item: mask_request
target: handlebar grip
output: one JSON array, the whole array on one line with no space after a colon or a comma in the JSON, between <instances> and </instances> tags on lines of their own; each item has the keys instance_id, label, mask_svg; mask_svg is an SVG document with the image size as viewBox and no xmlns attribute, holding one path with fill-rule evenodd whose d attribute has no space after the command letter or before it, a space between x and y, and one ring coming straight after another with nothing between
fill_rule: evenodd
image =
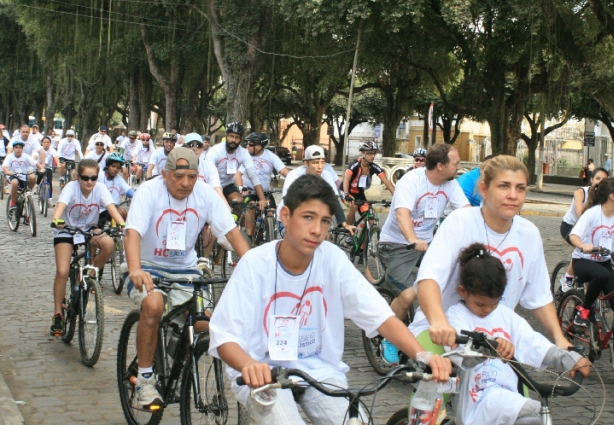
<instances>
[{"instance_id":1,"label":"handlebar grip","mask_svg":"<svg viewBox=\"0 0 614 425\"><path fill-rule=\"evenodd\" d=\"M246 384L242 376L240 376L236 378L236 384L240 386L242 386L246 385Z\"/></svg>"},{"instance_id":2,"label":"handlebar grip","mask_svg":"<svg viewBox=\"0 0 614 425\"><path fill-rule=\"evenodd\" d=\"M278 378L282 377L285 374L286 370L280 366L276 366L272 368L271 367L271 372L272 382L274 383L278 381ZM235 381L237 385L241 386L246 385L246 384L242 376L238 376Z\"/></svg>"}]
</instances>

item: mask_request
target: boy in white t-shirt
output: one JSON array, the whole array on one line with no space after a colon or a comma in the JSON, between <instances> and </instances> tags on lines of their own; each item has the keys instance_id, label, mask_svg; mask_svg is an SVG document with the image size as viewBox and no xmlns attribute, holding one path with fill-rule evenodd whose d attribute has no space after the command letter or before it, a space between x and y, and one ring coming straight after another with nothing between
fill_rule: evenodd
<instances>
[{"instance_id":1,"label":"boy in white t-shirt","mask_svg":"<svg viewBox=\"0 0 614 425\"><path fill-rule=\"evenodd\" d=\"M302 424L291 390L278 390L274 405L253 409L258 403L249 397L249 387L256 388L271 382L271 365L302 369L317 380L347 388L346 372L350 369L342 360L344 345L344 320L349 317L370 336L379 333L388 337L412 358L418 358L430 365L437 380L447 379L452 366L447 360L426 353L408 329L395 316L385 301L355 268L340 249L325 241L337 203L333 189L321 178L311 175L298 177L288 192L280 215L286 229L284 240L271 242L249 251L241 260L225 289L210 322L210 354L224 360L238 400L250 409L251 417L259 424L283 423ZM309 388L297 400L314 424L342 423L348 406L347 400L322 396L316 390ZM241 388L233 383L241 374L247 385ZM278 331L285 325L288 339L280 338Z\"/></svg>"},{"instance_id":2,"label":"boy in white t-shirt","mask_svg":"<svg viewBox=\"0 0 614 425\"><path fill-rule=\"evenodd\" d=\"M528 322L509 308L500 303L507 284L506 270L500 259L490 254L487 248L481 243L473 243L462 251L459 257L460 269L460 280L457 290L462 300L448 309L446 313L449 322L459 334L462 330L482 332L495 339L498 345L497 352L502 359L480 359L451 356L454 362L464 367L460 369L461 386L458 396L458 405L455 409L455 423L500 425L514 424L520 417L525 421L534 417L539 424L540 402L525 397L517 391L518 378L511 366L501 360L514 358L520 362L538 368L547 367L560 371L571 371L572 378L577 371L588 377L591 363L577 353L561 349L548 341L544 336L532 329Z\"/></svg>"},{"instance_id":3,"label":"boy in white t-shirt","mask_svg":"<svg viewBox=\"0 0 614 425\"><path fill-rule=\"evenodd\" d=\"M11 200L10 207L14 207L16 203L18 189L24 189L28 186L31 191L36 183L36 178L35 174L25 175L30 169L37 167L44 172L44 165L39 162L35 161L32 157L25 153L23 153L25 142L20 139L13 141L13 151L7 155L2 165L3 169L8 181L11 185Z\"/></svg>"}]
</instances>

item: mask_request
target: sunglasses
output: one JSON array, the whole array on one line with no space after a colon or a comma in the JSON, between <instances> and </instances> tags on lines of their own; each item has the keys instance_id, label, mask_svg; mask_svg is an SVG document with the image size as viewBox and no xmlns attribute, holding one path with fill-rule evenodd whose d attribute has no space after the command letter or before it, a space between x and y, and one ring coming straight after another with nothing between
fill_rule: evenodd
<instances>
[{"instance_id":1,"label":"sunglasses","mask_svg":"<svg viewBox=\"0 0 614 425\"><path fill-rule=\"evenodd\" d=\"M98 177L98 175L90 176L83 175L79 175L80 179L86 182L88 181L92 181L93 182L97 181Z\"/></svg>"},{"instance_id":2,"label":"sunglasses","mask_svg":"<svg viewBox=\"0 0 614 425\"><path fill-rule=\"evenodd\" d=\"M128 137L131 139L136 139L136 136L130 136L132 137Z\"/></svg>"},{"instance_id":3,"label":"sunglasses","mask_svg":"<svg viewBox=\"0 0 614 425\"><path fill-rule=\"evenodd\" d=\"M190 148L196 148L194 147L199 148L203 146L204 145L198 144L187 144L186 146Z\"/></svg>"},{"instance_id":4,"label":"sunglasses","mask_svg":"<svg viewBox=\"0 0 614 425\"><path fill-rule=\"evenodd\" d=\"M67 135L67 138L72 138L75 136L71 135Z\"/></svg>"},{"instance_id":5,"label":"sunglasses","mask_svg":"<svg viewBox=\"0 0 614 425\"><path fill-rule=\"evenodd\" d=\"M102 142L98 142L94 144L97 146L104 146L104 143Z\"/></svg>"},{"instance_id":6,"label":"sunglasses","mask_svg":"<svg viewBox=\"0 0 614 425\"><path fill-rule=\"evenodd\" d=\"M414 158L415 162L424 162L425 160L425 158L421 158L417 157L419 158Z\"/></svg>"}]
</instances>

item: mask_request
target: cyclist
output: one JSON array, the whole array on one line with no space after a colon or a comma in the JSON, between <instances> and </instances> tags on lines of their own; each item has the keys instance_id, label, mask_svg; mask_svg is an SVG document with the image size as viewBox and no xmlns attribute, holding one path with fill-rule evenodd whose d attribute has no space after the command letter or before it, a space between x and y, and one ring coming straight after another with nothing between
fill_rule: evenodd
<instances>
[{"instance_id":1,"label":"cyclist","mask_svg":"<svg viewBox=\"0 0 614 425\"><path fill-rule=\"evenodd\" d=\"M348 212L346 218L347 224L353 224L355 220L355 215L358 209L354 201L357 200L367 201L364 191L370 188L372 175L377 175L381 180L389 191L394 195L394 187L391 182L387 178L383 169L373 162L377 149L376 143L369 141L361 144L359 148L361 156L349 165L345 173L345 177L343 183L343 190L346 195L345 200L350 203ZM368 210L369 206L364 203L360 210L361 213Z\"/></svg>"},{"instance_id":2,"label":"cyclist","mask_svg":"<svg viewBox=\"0 0 614 425\"><path fill-rule=\"evenodd\" d=\"M456 210L443 221L422 261L416 281L419 306L410 329L427 349L433 344L454 346L457 331L446 321L445 312L460 300L457 288L459 277L459 266L457 259L462 248L475 242L483 243L491 254L501 260L507 272L507 284L501 303L512 310L520 303L524 308L530 310L550 335L557 346L566 349L570 346L562 332L554 307L541 237L535 225L518 215L523 205L527 191L529 176L526 166L514 156L498 155L481 165L482 179L478 186L483 198L482 207L463 208Z\"/></svg>"},{"instance_id":3,"label":"cyclist","mask_svg":"<svg viewBox=\"0 0 614 425\"><path fill-rule=\"evenodd\" d=\"M52 191L53 186L52 182L53 176L53 164L54 160L57 156L57 152L51 146L52 142L50 136L44 136L42 139L42 146L45 153L45 171L47 179L49 186L49 207L53 208L54 206L51 204L52 200ZM45 176L45 173L40 173L37 179L37 184L40 184Z\"/></svg>"},{"instance_id":4,"label":"cyclist","mask_svg":"<svg viewBox=\"0 0 614 425\"><path fill-rule=\"evenodd\" d=\"M113 199L113 202L119 212L125 220L127 216L127 209L120 206L121 202L121 195L131 199L134 195L134 191L119 174L125 162L123 157L118 152L114 152L107 156L104 169L99 173L99 180L102 181L109 191ZM110 220L109 212L102 207L99 217L98 228L104 228Z\"/></svg>"},{"instance_id":5,"label":"cyclist","mask_svg":"<svg viewBox=\"0 0 614 425\"><path fill-rule=\"evenodd\" d=\"M199 230L208 222L212 225L213 233L219 236L225 235L237 253L242 256L249 248L236 226L231 214L222 201L209 186L198 180L198 159L190 149L173 149L169 154L160 178L153 179L142 184L136 193L129 212L125 241L125 247L129 276L128 295L136 304L141 306L141 315L137 330L138 376L137 390L140 404L145 406L162 404L162 398L156 389L156 379L152 368L157 341L157 327L164 310L165 301L172 305L178 305L191 298L191 294L179 289L172 290L167 295L154 287L151 275L202 275L196 264L197 259L194 248Z\"/></svg>"},{"instance_id":6,"label":"cyclist","mask_svg":"<svg viewBox=\"0 0 614 425\"><path fill-rule=\"evenodd\" d=\"M139 152L142 147L141 143L137 139L137 135L136 131L131 131L126 139L123 143L119 145L119 152L123 155L125 166L122 167L123 175L125 180L128 181L129 175L129 168L130 164L134 162L138 156Z\"/></svg>"},{"instance_id":7,"label":"cyclist","mask_svg":"<svg viewBox=\"0 0 614 425\"><path fill-rule=\"evenodd\" d=\"M4 162L5 157L6 159L7 153L7 147L10 142L10 137L7 137L8 132L5 130L5 126L2 124L0 124L0 163Z\"/></svg>"},{"instance_id":8,"label":"cyclist","mask_svg":"<svg viewBox=\"0 0 614 425\"><path fill-rule=\"evenodd\" d=\"M106 208L111 216L121 227L125 226L124 220L115 207L112 197L105 185L98 181L99 164L94 160L84 159L79 164L77 171L77 180L67 183L60 195L52 220L56 227L54 231L54 244L56 267L56 273L54 283L54 304L55 312L50 330L51 336L61 336L63 328L62 305L65 294L73 246L84 243L84 237L79 234L72 236L61 231L65 224L88 231L97 227L100 208ZM101 271L112 254L115 246L112 238L105 234L100 234L91 239L91 245L94 254L99 249L98 254L93 257L93 265Z\"/></svg>"},{"instance_id":9,"label":"cyclist","mask_svg":"<svg viewBox=\"0 0 614 425\"><path fill-rule=\"evenodd\" d=\"M244 130L243 126L238 122L231 122L226 129L226 142L217 144L210 149L205 161L211 161L217 169L219 175L223 193L228 202L236 201L241 202L242 198L238 188L234 183L234 178L240 166L244 165L247 175L254 184L254 188L258 198L259 208L264 209L267 203L257 171L254 166L252 158L246 150L240 145Z\"/></svg>"},{"instance_id":10,"label":"cyclist","mask_svg":"<svg viewBox=\"0 0 614 425\"><path fill-rule=\"evenodd\" d=\"M66 133L66 137L60 140L57 151L58 152L60 183L65 184L64 179L66 164L65 166L66 161L76 162L75 161L77 155L80 160L84 159L79 140L75 139L75 134L73 130L68 130ZM104 146L103 142L98 142L99 146ZM74 169L71 177L71 179L74 179Z\"/></svg>"},{"instance_id":11,"label":"cyclist","mask_svg":"<svg viewBox=\"0 0 614 425\"><path fill-rule=\"evenodd\" d=\"M40 144L42 140L43 134L39 132L39 127L38 125L34 125L32 126L31 137L35 140Z\"/></svg>"},{"instance_id":12,"label":"cyclist","mask_svg":"<svg viewBox=\"0 0 614 425\"><path fill-rule=\"evenodd\" d=\"M87 151L94 150L96 142L103 142L106 150L109 152L113 152L114 146L110 138L107 134L107 127L103 125L99 127L99 132L91 136L88 144Z\"/></svg>"},{"instance_id":13,"label":"cyclist","mask_svg":"<svg viewBox=\"0 0 614 425\"><path fill-rule=\"evenodd\" d=\"M163 146L155 150L151 156L149 161L149 165L147 169L147 180L153 176L159 175L164 168L169 154L175 146L177 140L176 135L166 131L163 135ZM143 133L140 139L151 139L150 135L147 133Z\"/></svg>"},{"instance_id":14,"label":"cyclist","mask_svg":"<svg viewBox=\"0 0 614 425\"><path fill-rule=\"evenodd\" d=\"M210 147L211 140L210 136L206 135L202 135L203 143L203 151L200 156L199 160L204 160L208 154L211 146Z\"/></svg>"},{"instance_id":15,"label":"cyclist","mask_svg":"<svg viewBox=\"0 0 614 425\"><path fill-rule=\"evenodd\" d=\"M337 187L335 182L329 173L324 172L324 166L325 162L324 155L324 151L322 147L316 145L312 145L304 150L303 166L290 171L285 178L284 185L282 191L282 200L277 208L277 218L281 222L280 218L281 210L284 204L284 198L288 192L289 188L293 182L301 176L306 174L319 176L328 183L335 193L337 193ZM338 200L337 202L338 206L335 210L334 214L339 227L343 227L352 235L354 234L355 226L347 224L342 208Z\"/></svg>"},{"instance_id":16,"label":"cyclist","mask_svg":"<svg viewBox=\"0 0 614 425\"><path fill-rule=\"evenodd\" d=\"M589 189L594 188L604 179L608 177L607 171L603 168L596 168L593 173L593 177L589 180L592 185L578 188L574 193L574 197L568 210L562 220L560 227L560 233L567 243L573 246L570 240L570 233L576 223L589 203ZM562 276L559 283L561 292L565 292L572 288L573 276L573 261L571 261L564 276ZM595 205L592 203L591 207Z\"/></svg>"},{"instance_id":17,"label":"cyclist","mask_svg":"<svg viewBox=\"0 0 614 425\"><path fill-rule=\"evenodd\" d=\"M11 137L9 132L6 130L6 126L2 123L0 123L0 138L5 138L9 140L10 142Z\"/></svg>"},{"instance_id":18,"label":"cyclist","mask_svg":"<svg viewBox=\"0 0 614 425\"><path fill-rule=\"evenodd\" d=\"M266 149L269 139L265 134L253 132L248 135L245 139L247 143L247 149L253 160L254 166L258 172L258 177L264 191L269 191L272 174L280 174L285 178L288 174L290 170L285 166L278 156ZM235 183L240 189L244 186L254 191L254 185L249 178L244 179L245 167L242 165L235 176ZM248 236L252 235L255 225L256 211L252 209L246 209L245 229ZM275 200L272 195L268 195L268 208L276 208ZM257 198L251 193L247 198L248 202L256 202Z\"/></svg>"},{"instance_id":19,"label":"cyclist","mask_svg":"<svg viewBox=\"0 0 614 425\"><path fill-rule=\"evenodd\" d=\"M147 174L150 159L154 150L150 141L150 138L141 136L140 140L141 144L141 149L138 151L136 161L137 165L136 178L140 182L143 176L143 173Z\"/></svg>"},{"instance_id":20,"label":"cyclist","mask_svg":"<svg viewBox=\"0 0 614 425\"><path fill-rule=\"evenodd\" d=\"M427 150L423 148L418 148L416 149L415 149L412 156L414 157L414 164L409 166L408 167L407 171L410 171L424 167L426 160Z\"/></svg>"},{"instance_id":21,"label":"cyclist","mask_svg":"<svg viewBox=\"0 0 614 425\"><path fill-rule=\"evenodd\" d=\"M526 424L533 417L535 423L542 423L539 417L541 402L525 397L518 392L518 379L512 367L502 360L514 358L520 362L537 368L550 367L563 372L571 369L572 378L577 370L586 377L589 373L591 364L588 359L575 352L564 350L552 344L541 334L533 330L528 322L508 307L500 303L506 287L506 269L499 259L491 254L483 244L475 243L462 250L458 260L460 267L460 279L457 289L462 301L450 307L446 313L449 322L459 334L461 330L484 332L497 341L497 351L502 359L465 359L453 356L453 361L465 367L460 368L461 385L458 406L455 410L455 424L480 424L503 425L512 424L521 419ZM506 408L496 408L504 399Z\"/></svg>"},{"instance_id":22,"label":"cyclist","mask_svg":"<svg viewBox=\"0 0 614 425\"><path fill-rule=\"evenodd\" d=\"M395 316L381 296L352 265L343 251L324 240L331 225L333 212L338 206L336 192L323 179L313 175L302 175L288 189L281 215L286 231L283 239L251 250L239 263L226 287L210 323L210 354L220 358L228 364L227 372L234 383L236 377L242 375L248 386L242 387L233 386L237 399L250 410L251 417L258 424L303 424L291 390L277 390L275 404L262 407L250 397L249 390L271 382L271 367L276 365L304 370L316 379L340 387L347 388L346 372L350 369L343 361L345 318L350 318L369 335L380 333L392 339L412 358L420 359L431 366L436 380L446 379L452 367L446 359L426 353L415 338ZM312 423L343 424L348 404L347 399L326 397L310 387L297 396L297 400Z\"/></svg>"},{"instance_id":23,"label":"cyclist","mask_svg":"<svg viewBox=\"0 0 614 425\"><path fill-rule=\"evenodd\" d=\"M183 146L184 142L184 138L183 137L179 132L177 127L172 127L171 130L171 134L173 134L177 143L178 146Z\"/></svg>"},{"instance_id":24,"label":"cyclist","mask_svg":"<svg viewBox=\"0 0 614 425\"><path fill-rule=\"evenodd\" d=\"M106 165L106 158L108 155L105 149L103 142L100 141L95 143L95 149L92 151L90 151L86 154L84 159L91 159L96 161L101 169L104 169Z\"/></svg>"},{"instance_id":25,"label":"cyclist","mask_svg":"<svg viewBox=\"0 0 614 425\"><path fill-rule=\"evenodd\" d=\"M198 168L199 172L199 179L208 184L218 193L225 203L227 203L222 191L218 172L215 166L210 162L206 162L202 156L204 143L203 142L202 136L197 133L189 133L184 136L184 142L183 147L191 149L199 160L199 164Z\"/></svg>"},{"instance_id":26,"label":"cyclist","mask_svg":"<svg viewBox=\"0 0 614 425\"><path fill-rule=\"evenodd\" d=\"M17 136L15 136L12 142L8 144L7 153L9 155L12 151L12 147L17 140L24 142L23 153L24 153L32 157L33 156L33 152L37 152L39 156L38 162L44 165L45 161L45 154L39 142L33 138L30 134L30 129L26 123L19 128Z\"/></svg>"},{"instance_id":27,"label":"cyclist","mask_svg":"<svg viewBox=\"0 0 614 425\"><path fill-rule=\"evenodd\" d=\"M614 178L605 178L594 188L589 191L588 209L581 215L569 236L570 242L575 248L572 254L572 263L574 272L582 282L586 282L586 295L582 306L577 306L573 322L578 326L587 326L589 315L601 291L606 295L614 291L614 273L609 255L592 254L591 251L595 248L602 247L613 251L614 223ZM609 299L610 305L614 306L614 297Z\"/></svg>"},{"instance_id":28,"label":"cyclist","mask_svg":"<svg viewBox=\"0 0 614 425\"><path fill-rule=\"evenodd\" d=\"M468 201L458 183L454 178L460 167L460 156L455 148L447 144L436 144L431 147L426 156L426 165L404 175L396 186L389 214L382 228L379 245L379 253L382 263L386 269L386 280L389 285L401 291L391 306L399 318L403 318L415 299L412 271L427 249L433 237L434 230L448 202L455 208L469 206ZM392 365L399 362L397 349L384 340L384 359ZM407 244L415 244L415 248L407 249Z\"/></svg>"},{"instance_id":29,"label":"cyclist","mask_svg":"<svg viewBox=\"0 0 614 425\"><path fill-rule=\"evenodd\" d=\"M116 138L114 142L114 145L116 149L120 147L124 142L128 141L128 138L126 134L126 130L124 129L121 130L121 135ZM136 132L133 133L136 135Z\"/></svg>"},{"instance_id":30,"label":"cyclist","mask_svg":"<svg viewBox=\"0 0 614 425\"><path fill-rule=\"evenodd\" d=\"M24 141L18 139L13 141L13 152L7 155L3 163L3 169L8 181L11 185L11 202L10 207L14 208L16 204L17 194L17 189L25 190L28 185L31 192L36 184L36 175L32 174L27 176L21 174L22 173L26 174L29 168L38 167L40 171L45 171L44 165L34 159L29 155L23 152L25 143ZM18 172L21 175L14 175Z\"/></svg>"}]
</instances>

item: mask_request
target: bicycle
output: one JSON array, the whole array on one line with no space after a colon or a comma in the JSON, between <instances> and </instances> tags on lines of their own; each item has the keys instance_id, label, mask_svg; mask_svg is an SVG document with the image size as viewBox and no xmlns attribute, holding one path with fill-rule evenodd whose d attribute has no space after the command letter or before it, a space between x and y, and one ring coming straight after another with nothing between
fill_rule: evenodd
<instances>
[{"instance_id":1,"label":"bicycle","mask_svg":"<svg viewBox=\"0 0 614 425\"><path fill-rule=\"evenodd\" d=\"M555 396L571 396L581 388L583 377L581 373L577 372L572 380L558 373L550 372L557 376L554 384L546 384L538 382L528 374L523 365L512 358L509 363L518 377L520 383L539 394L541 401L540 418L543 425L552 425L552 416L548 399ZM465 358L500 358L496 351L497 345L496 341L488 339L485 334L478 332L471 332L463 330L456 338L456 343L464 345L442 355L442 357L449 357L455 355ZM388 425L403 425L414 424L411 421L409 408L403 408L394 413L385 424ZM404 375L412 382L419 380L431 380L432 376L419 368L414 368L417 370ZM447 414L445 423L449 425L456 423L452 415ZM484 349L491 354L484 354L473 349Z\"/></svg>"},{"instance_id":2,"label":"bicycle","mask_svg":"<svg viewBox=\"0 0 614 425\"><path fill-rule=\"evenodd\" d=\"M215 287L226 283L228 279L213 279L211 271L204 268L204 277L189 279L182 278L154 278L154 285L168 292L173 284L193 284L192 295L190 300L167 311L160 321L158 331L158 342L153 367L158 383L158 389L163 399L163 404L143 407L139 404L136 388L138 368L138 359L136 353L136 331L140 315L140 310L134 310L128 314L122 327L118 346L117 365L117 377L121 405L128 424L157 424L161 421L164 410L170 404L179 402L181 423L185 425L204 422L219 424L225 424L228 416L228 405L224 391L224 374L222 360L208 356L209 340L207 332L195 330L195 323L200 322L208 322L209 318L206 312L213 309L217 302Z\"/></svg>"},{"instance_id":3,"label":"bicycle","mask_svg":"<svg viewBox=\"0 0 614 425\"><path fill-rule=\"evenodd\" d=\"M66 160L68 159L64 160L65 167L65 171L63 176L60 176L60 180L59 185L60 185L60 189L63 189L68 182L72 181L72 170L76 169L76 164L74 160Z\"/></svg>"},{"instance_id":4,"label":"bicycle","mask_svg":"<svg viewBox=\"0 0 614 425\"><path fill-rule=\"evenodd\" d=\"M11 208L11 195L8 195L6 206L6 214L8 225L11 231L16 232L19 228L21 217L24 217L24 224L28 224L32 237L36 236L37 232L35 211L33 195L29 190L23 189L17 189L17 198L15 202L15 206ZM15 176L20 175L27 176L33 173L14 173Z\"/></svg>"},{"instance_id":5,"label":"bicycle","mask_svg":"<svg viewBox=\"0 0 614 425\"><path fill-rule=\"evenodd\" d=\"M560 282L561 278L565 275L569 266L570 262L569 260L562 260L557 263L553 269L551 274L550 285L551 292L555 297L558 292L560 288Z\"/></svg>"},{"instance_id":6,"label":"bicycle","mask_svg":"<svg viewBox=\"0 0 614 425\"><path fill-rule=\"evenodd\" d=\"M101 353L104 329L104 309L102 292L98 279L99 270L92 263L90 244L91 239L99 234L91 231L85 231L77 227L66 225L59 231L73 235L82 235L85 241L84 246L84 252L79 252L79 245L75 244L73 248L65 296L62 306L62 315L64 319L64 327L61 338L66 343L71 342L74 336L77 318L79 319L79 346L82 364L90 367L96 364ZM118 230L113 227L100 232L113 236ZM52 223L51 228L56 226Z\"/></svg>"},{"instance_id":7,"label":"bicycle","mask_svg":"<svg viewBox=\"0 0 614 425\"><path fill-rule=\"evenodd\" d=\"M251 246L253 247L261 245L264 243L270 242L279 238L279 229L277 223L277 214L275 208L268 207L263 210L259 209L258 205L254 203L255 204L247 204L246 208L248 208L256 211L255 224L253 232L251 236ZM280 190L271 189L265 192L265 197L268 201L270 205L273 193L281 193ZM244 224L245 217L245 213L243 213L238 221Z\"/></svg>"},{"instance_id":8,"label":"bicycle","mask_svg":"<svg viewBox=\"0 0 614 425\"><path fill-rule=\"evenodd\" d=\"M39 212L45 217L47 217L49 204L49 199L51 191L51 185L47 178L46 170L43 174L43 178L39 185L38 196L38 200Z\"/></svg>"},{"instance_id":9,"label":"bicycle","mask_svg":"<svg viewBox=\"0 0 614 425\"><path fill-rule=\"evenodd\" d=\"M114 241L114 251L108 261L110 269L112 285L115 293L119 295L122 291L124 286L124 280L121 273L121 264L125 262L124 240L124 236L123 232L119 232L113 237ZM130 198L119 205L121 206L129 206L130 202ZM114 228L118 226L112 218L111 220L110 227Z\"/></svg>"},{"instance_id":10,"label":"bicycle","mask_svg":"<svg viewBox=\"0 0 614 425\"><path fill-rule=\"evenodd\" d=\"M614 296L614 292L606 295L600 294L595 302L586 327L581 327L574 325L574 317L577 305L583 305L585 298L585 284L574 277L573 288L561 294L561 298L557 308L557 315L563 332L572 343L588 348L588 359L593 362L601 357L602 350L609 349L612 369L614 370L614 341L610 343L614 330L614 314L608 301ZM591 252L603 255L613 255L612 251L601 247Z\"/></svg>"},{"instance_id":11,"label":"bicycle","mask_svg":"<svg viewBox=\"0 0 614 425\"><path fill-rule=\"evenodd\" d=\"M3 170L2 170L0 166L0 189L1 187L0 194L0 200L3 200L5 195L6 185L6 177Z\"/></svg>"},{"instance_id":12,"label":"bicycle","mask_svg":"<svg viewBox=\"0 0 614 425\"><path fill-rule=\"evenodd\" d=\"M385 280L385 270L381 262L378 246L381 230L379 226L379 220L373 209L373 205L381 204L388 208L392 203L389 201L384 200L378 201L369 201L355 200L354 203L359 207L364 205L368 205L368 209L361 214L358 220L353 224L358 228L353 236L349 236L347 230L339 228L332 228L330 232L331 234L331 241L347 252L351 261L354 262L356 257L359 256L359 264L364 264L364 274L368 281L374 285L379 285Z\"/></svg>"},{"instance_id":13,"label":"bicycle","mask_svg":"<svg viewBox=\"0 0 614 425\"><path fill-rule=\"evenodd\" d=\"M137 186L137 180L135 171L136 169L136 165L131 161L126 161L124 165L126 168L127 166L128 174L128 180L127 182L130 187L132 190L136 190Z\"/></svg>"}]
</instances>

